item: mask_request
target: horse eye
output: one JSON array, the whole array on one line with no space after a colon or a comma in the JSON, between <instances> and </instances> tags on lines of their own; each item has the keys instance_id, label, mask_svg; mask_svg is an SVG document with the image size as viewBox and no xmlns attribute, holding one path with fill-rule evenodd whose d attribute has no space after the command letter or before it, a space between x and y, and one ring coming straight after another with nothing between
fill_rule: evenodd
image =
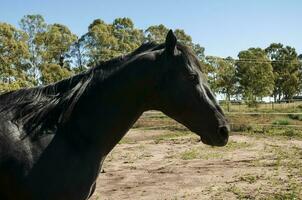
<instances>
[{"instance_id":1,"label":"horse eye","mask_svg":"<svg viewBox=\"0 0 302 200\"><path fill-rule=\"evenodd\" d=\"M191 83L198 84L199 84L199 76L196 74L191 74L189 79L191 79L189 80L193 82Z\"/></svg>"}]
</instances>

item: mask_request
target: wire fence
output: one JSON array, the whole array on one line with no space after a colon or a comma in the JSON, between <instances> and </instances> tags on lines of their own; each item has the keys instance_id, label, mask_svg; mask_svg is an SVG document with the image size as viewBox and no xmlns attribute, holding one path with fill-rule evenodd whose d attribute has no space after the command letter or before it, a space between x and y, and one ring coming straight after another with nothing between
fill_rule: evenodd
<instances>
[{"instance_id":1,"label":"wire fence","mask_svg":"<svg viewBox=\"0 0 302 200\"><path fill-rule=\"evenodd\" d=\"M224 112L229 122L230 127L232 131L241 131L260 130L264 131L268 129L293 129L298 131L302 131L302 112ZM153 129L185 130L189 130L186 127L180 124L166 116L162 113L158 111L151 111L144 113L134 126L134 128Z\"/></svg>"}]
</instances>

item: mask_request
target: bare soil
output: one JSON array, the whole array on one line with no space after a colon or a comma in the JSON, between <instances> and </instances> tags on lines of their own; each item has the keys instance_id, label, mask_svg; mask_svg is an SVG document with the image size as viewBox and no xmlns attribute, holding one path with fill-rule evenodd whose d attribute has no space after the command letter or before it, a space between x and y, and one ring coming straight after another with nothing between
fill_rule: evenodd
<instances>
[{"instance_id":1,"label":"bare soil","mask_svg":"<svg viewBox=\"0 0 302 200\"><path fill-rule=\"evenodd\" d=\"M230 136L229 144L224 147L211 147L198 142L198 137L186 131L132 129L126 136L114 149L106 159L103 167L104 171L98 178L96 190L91 199L96 200L141 199L145 200L204 199L302 199L302 138L274 137L262 135L239 134Z\"/></svg>"}]
</instances>

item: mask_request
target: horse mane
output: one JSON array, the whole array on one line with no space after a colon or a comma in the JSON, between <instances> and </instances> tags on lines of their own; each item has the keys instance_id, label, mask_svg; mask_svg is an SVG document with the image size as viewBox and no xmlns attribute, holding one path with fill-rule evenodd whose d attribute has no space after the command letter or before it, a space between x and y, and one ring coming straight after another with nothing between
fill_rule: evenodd
<instances>
[{"instance_id":1,"label":"horse mane","mask_svg":"<svg viewBox=\"0 0 302 200\"><path fill-rule=\"evenodd\" d=\"M204 72L203 68L200 61L198 59L192 49L182 44L178 43L177 45L177 49L183 54L185 59L190 63L196 65L194 66L198 67L201 72Z\"/></svg>"},{"instance_id":2,"label":"horse mane","mask_svg":"<svg viewBox=\"0 0 302 200\"><path fill-rule=\"evenodd\" d=\"M0 95L0 118L13 122L18 127L21 132L21 138L23 139L29 136L33 140L37 139L44 135L53 133L63 125L70 117L77 103L81 97L89 87L91 82L96 73L101 80L107 79L110 75L114 73L126 63L134 57L140 54L155 49L159 49L163 47L154 43L145 43L128 55L122 56L106 61L101 62L94 67L86 71L74 76L50 85L24 89L8 92Z\"/></svg>"}]
</instances>

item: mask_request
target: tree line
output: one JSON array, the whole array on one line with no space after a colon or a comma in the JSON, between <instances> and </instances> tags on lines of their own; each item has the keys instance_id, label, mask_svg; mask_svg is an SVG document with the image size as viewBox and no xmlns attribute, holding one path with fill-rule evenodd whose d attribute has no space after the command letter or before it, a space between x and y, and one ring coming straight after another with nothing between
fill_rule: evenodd
<instances>
[{"instance_id":1,"label":"tree line","mask_svg":"<svg viewBox=\"0 0 302 200\"><path fill-rule=\"evenodd\" d=\"M41 15L26 15L19 22L18 28L6 23L0 23L0 93L22 88L52 83L73 75L99 63L117 56L131 52L145 42L152 42L163 43L169 29L163 25L153 25L144 30L137 28L130 18L117 18L111 23L107 23L100 19L94 20L88 27L87 32L80 37L71 32L67 26L58 23L48 24ZM237 60L231 57L223 58L212 56L205 56L205 48L198 44L192 42L191 36L181 29L173 30L181 43L191 47L197 56L203 67L203 71L207 76L212 89L217 93L224 94L228 101L233 97L243 98L246 102L253 104L267 96L273 96L275 101L279 101L283 98L290 99L301 92L302 86L302 55L298 55L295 48L278 43L274 43L265 49L257 48L251 48L239 52Z\"/></svg>"}]
</instances>

